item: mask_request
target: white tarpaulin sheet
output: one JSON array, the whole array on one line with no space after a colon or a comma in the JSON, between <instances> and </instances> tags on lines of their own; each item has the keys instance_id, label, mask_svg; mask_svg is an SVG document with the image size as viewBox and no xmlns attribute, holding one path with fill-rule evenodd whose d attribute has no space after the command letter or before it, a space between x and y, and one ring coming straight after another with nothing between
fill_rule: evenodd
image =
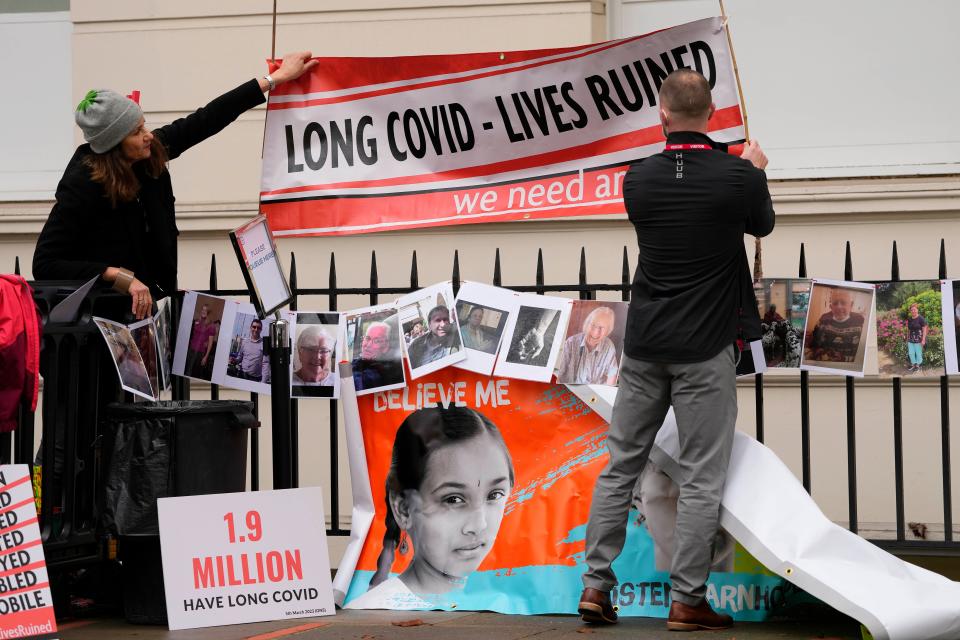
<instances>
[{"instance_id":1,"label":"white tarpaulin sheet","mask_svg":"<svg viewBox=\"0 0 960 640\"><path fill-rule=\"evenodd\" d=\"M340 562L333 583L334 599L337 606L342 606L364 542L370 529L375 510L373 503L363 442L359 429L345 429L353 500L350 541ZM355 391L352 379L352 368L348 362L341 362L338 367L341 380L341 394L344 417L346 424L360 424Z\"/></svg>"},{"instance_id":2,"label":"white tarpaulin sheet","mask_svg":"<svg viewBox=\"0 0 960 640\"><path fill-rule=\"evenodd\" d=\"M827 519L793 474L771 450L745 434L737 432L721 505L720 524L766 567L828 604L864 624L876 640L944 640L960 638L960 583L905 562ZM671 409L658 435L651 459L669 475L676 477L679 444L675 419ZM609 422L616 390L610 387L570 385L570 389Z\"/></svg>"}]
</instances>

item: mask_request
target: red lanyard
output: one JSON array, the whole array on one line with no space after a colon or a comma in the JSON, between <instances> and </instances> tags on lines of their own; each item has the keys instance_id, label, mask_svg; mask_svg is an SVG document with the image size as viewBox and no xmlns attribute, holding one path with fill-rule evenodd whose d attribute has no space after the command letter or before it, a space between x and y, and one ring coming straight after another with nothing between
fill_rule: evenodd
<instances>
[{"instance_id":1,"label":"red lanyard","mask_svg":"<svg viewBox=\"0 0 960 640\"><path fill-rule=\"evenodd\" d=\"M697 150L710 150L713 148L709 145L705 144L667 144L664 151L674 151Z\"/></svg>"}]
</instances>

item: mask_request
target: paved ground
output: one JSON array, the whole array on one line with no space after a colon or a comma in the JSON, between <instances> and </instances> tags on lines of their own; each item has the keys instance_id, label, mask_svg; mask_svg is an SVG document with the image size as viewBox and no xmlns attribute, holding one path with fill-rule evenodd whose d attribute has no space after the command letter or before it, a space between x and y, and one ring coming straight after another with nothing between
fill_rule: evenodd
<instances>
[{"instance_id":1,"label":"paved ground","mask_svg":"<svg viewBox=\"0 0 960 640\"><path fill-rule=\"evenodd\" d=\"M121 619L109 618L76 621L63 624L59 636L64 640L108 640L126 638L141 640L175 639L180 640L270 640L281 638L296 640L415 640L431 639L480 640L518 640L528 638L582 640L646 639L653 640L707 639L714 640L762 640L787 639L860 640L860 626L850 619L828 612L813 621L776 621L761 623L740 623L730 631L700 632L690 635L667 632L663 619L629 618L614 626L600 627L585 626L574 616L510 616L492 613L356 611L338 611L336 616L172 632L160 627L130 625Z\"/></svg>"}]
</instances>

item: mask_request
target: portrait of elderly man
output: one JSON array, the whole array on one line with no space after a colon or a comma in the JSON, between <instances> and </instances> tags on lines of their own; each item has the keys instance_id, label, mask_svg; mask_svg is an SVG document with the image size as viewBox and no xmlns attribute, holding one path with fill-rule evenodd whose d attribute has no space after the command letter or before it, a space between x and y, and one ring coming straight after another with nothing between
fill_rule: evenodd
<instances>
[{"instance_id":1,"label":"portrait of elderly man","mask_svg":"<svg viewBox=\"0 0 960 640\"><path fill-rule=\"evenodd\" d=\"M811 333L807 357L812 360L848 363L855 362L861 341L865 337L866 327L866 318L861 314L853 311L854 295L850 289L831 287L829 297L829 311L821 315Z\"/></svg>"},{"instance_id":2,"label":"portrait of elderly man","mask_svg":"<svg viewBox=\"0 0 960 640\"><path fill-rule=\"evenodd\" d=\"M619 367L619 361L616 347L609 337L615 328L616 318L614 310L607 306L597 306L587 315L579 332L567 338L564 344L557 370L557 379L559 383L580 384L595 384L616 385Z\"/></svg>"},{"instance_id":3,"label":"portrait of elderly man","mask_svg":"<svg viewBox=\"0 0 960 640\"><path fill-rule=\"evenodd\" d=\"M443 305L437 305L429 311L427 322L427 332L413 340L407 347L407 351L411 368L417 368L429 363L434 362L452 354L459 352L461 347L459 336L451 321L449 308Z\"/></svg>"},{"instance_id":4,"label":"portrait of elderly man","mask_svg":"<svg viewBox=\"0 0 960 640\"><path fill-rule=\"evenodd\" d=\"M354 358L351 363L355 388L358 392L403 383L404 379L403 369L394 344L390 325L382 321L373 321L366 325L360 344L360 354L356 355L357 349L354 345Z\"/></svg>"},{"instance_id":5,"label":"portrait of elderly man","mask_svg":"<svg viewBox=\"0 0 960 640\"><path fill-rule=\"evenodd\" d=\"M335 375L332 370L332 365L334 358L335 341L320 327L316 325L309 325L300 332L296 344L296 350L299 367L292 374L292 385L325 386L333 386L335 382Z\"/></svg>"}]
</instances>

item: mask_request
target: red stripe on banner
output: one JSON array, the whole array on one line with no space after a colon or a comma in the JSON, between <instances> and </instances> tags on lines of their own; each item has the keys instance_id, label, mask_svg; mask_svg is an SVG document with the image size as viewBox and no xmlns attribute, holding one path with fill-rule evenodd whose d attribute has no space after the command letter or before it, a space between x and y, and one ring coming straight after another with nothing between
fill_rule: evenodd
<instances>
[{"instance_id":1,"label":"red stripe on banner","mask_svg":"<svg viewBox=\"0 0 960 640\"><path fill-rule=\"evenodd\" d=\"M344 209L348 208L340 206L332 207L332 211L303 210L302 203L287 203L281 208L263 206L262 211L267 216L275 235L283 235L276 232L287 230L300 230L282 237L336 236L459 225L541 219L555 219L565 217L597 215L615 215L624 213L622 199L591 207L582 207L566 209L554 208L532 211L504 213L491 217L477 215L456 217L456 219L440 221L433 219L416 219L392 222L384 221L376 229L351 227L355 222ZM294 223L307 217L311 222L308 226ZM320 231L307 230L323 225L327 229ZM348 220L341 224L338 220ZM336 200L338 204L343 200Z\"/></svg>"},{"instance_id":2,"label":"red stripe on banner","mask_svg":"<svg viewBox=\"0 0 960 640\"><path fill-rule=\"evenodd\" d=\"M503 60L498 53L409 56L381 58L333 57L317 58L320 62L315 71L297 80L280 85L271 95L279 96L351 89L377 84L408 81L427 76L469 72L581 50L595 45L591 44L565 48L505 52Z\"/></svg>"},{"instance_id":3,"label":"red stripe on banner","mask_svg":"<svg viewBox=\"0 0 960 640\"><path fill-rule=\"evenodd\" d=\"M386 58L330 57L316 58L320 63L314 71L294 81L284 83L272 91L270 95L280 96L352 89L377 84L408 81L428 76L470 72L499 66L581 51L595 47L598 43L568 47L532 50L441 55L402 56ZM641 39L663 30L658 30L643 35L612 42L616 44Z\"/></svg>"},{"instance_id":4,"label":"red stripe on banner","mask_svg":"<svg viewBox=\"0 0 960 640\"><path fill-rule=\"evenodd\" d=\"M16 546L9 547L5 549L3 554L0 554L0 558L1 557L9 552L24 550L42 544L42 539L37 538L39 539L28 541L23 544Z\"/></svg>"},{"instance_id":5,"label":"red stripe on banner","mask_svg":"<svg viewBox=\"0 0 960 640\"><path fill-rule=\"evenodd\" d=\"M45 568L45 561L42 559L36 562L0 573L0 578L30 570L41 569ZM5 593L0 595L0 597L6 595ZM39 587L30 587L30 589L37 588ZM19 549L23 549L26 545L25 545Z\"/></svg>"},{"instance_id":6,"label":"red stripe on banner","mask_svg":"<svg viewBox=\"0 0 960 640\"><path fill-rule=\"evenodd\" d=\"M0 515L13 511L30 503L35 502L35 497L32 496L18 503L11 505L4 509L0 511Z\"/></svg>"},{"instance_id":7,"label":"red stripe on banner","mask_svg":"<svg viewBox=\"0 0 960 640\"><path fill-rule=\"evenodd\" d=\"M272 102L268 104L267 110L277 110L308 107L356 101L368 98L405 92L427 88L473 81L484 78L513 73L551 64L555 64L587 56L631 42L637 38L627 40L615 41L606 46L586 51L578 51L568 56L546 60L539 59L528 64L515 67L493 69L489 71L458 78L450 78L419 82L414 82L404 86L379 89L342 96L287 102ZM420 76L429 75L421 73ZM380 79L380 83L386 82Z\"/></svg>"},{"instance_id":8,"label":"red stripe on banner","mask_svg":"<svg viewBox=\"0 0 960 640\"><path fill-rule=\"evenodd\" d=\"M21 522L17 523L10 527L0 529L0 534L19 529L34 523L38 523L38 519L39 518L35 517L28 520Z\"/></svg>"},{"instance_id":9,"label":"red stripe on banner","mask_svg":"<svg viewBox=\"0 0 960 640\"><path fill-rule=\"evenodd\" d=\"M457 224L593 215L622 214L624 210L619 183L628 165L583 171L581 179L579 172L498 185L434 191L423 193L266 203L261 206L275 235L340 235Z\"/></svg>"},{"instance_id":10,"label":"red stripe on banner","mask_svg":"<svg viewBox=\"0 0 960 640\"><path fill-rule=\"evenodd\" d=\"M68 624L60 627L56 624L54 611L52 605L15 613L9 613L4 616L2 629L7 630L22 628L29 632L22 636L6 635L7 638L21 637L26 638L59 631L72 626L86 626L82 624ZM90 624L94 621L82 621L86 624Z\"/></svg>"},{"instance_id":11,"label":"red stripe on banner","mask_svg":"<svg viewBox=\"0 0 960 640\"><path fill-rule=\"evenodd\" d=\"M13 488L30 481L31 477L30 478L29 474L22 477L17 480L2 486L0 486L0 491L8 491Z\"/></svg>"},{"instance_id":12,"label":"red stripe on banner","mask_svg":"<svg viewBox=\"0 0 960 640\"><path fill-rule=\"evenodd\" d=\"M490 175L577 160L638 147L648 146L664 140L661 125L654 125L647 128L610 137L574 147L483 165L468 167L441 172L372 180L301 186L262 192L261 196L329 190L368 188L372 187L420 184ZM709 123L708 131L716 131L742 125L742 118L738 104L715 112Z\"/></svg>"}]
</instances>

